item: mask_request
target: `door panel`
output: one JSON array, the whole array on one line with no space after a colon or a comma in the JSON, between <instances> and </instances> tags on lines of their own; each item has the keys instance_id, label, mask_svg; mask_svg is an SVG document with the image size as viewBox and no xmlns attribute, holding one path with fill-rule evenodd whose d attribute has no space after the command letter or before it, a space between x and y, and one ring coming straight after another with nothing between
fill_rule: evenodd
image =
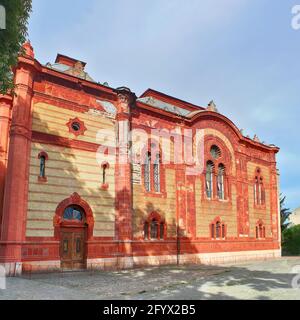
<instances>
[{"instance_id":1,"label":"door panel","mask_svg":"<svg viewBox=\"0 0 300 320\"><path fill-rule=\"evenodd\" d=\"M61 236L60 250L61 262L61 267L67 269L82 269L86 267L85 258L85 229L75 230L66 228L61 230Z\"/></svg>"},{"instance_id":2,"label":"door panel","mask_svg":"<svg viewBox=\"0 0 300 320\"><path fill-rule=\"evenodd\" d=\"M72 255L73 265L74 268L84 268L84 234L82 233L73 233L73 251Z\"/></svg>"}]
</instances>

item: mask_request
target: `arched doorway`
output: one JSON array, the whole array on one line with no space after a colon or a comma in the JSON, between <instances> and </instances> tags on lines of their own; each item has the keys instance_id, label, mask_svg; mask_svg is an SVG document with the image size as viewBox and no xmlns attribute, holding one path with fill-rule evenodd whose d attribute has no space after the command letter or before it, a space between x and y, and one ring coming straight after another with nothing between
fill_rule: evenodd
<instances>
[{"instance_id":1,"label":"arched doorway","mask_svg":"<svg viewBox=\"0 0 300 320\"><path fill-rule=\"evenodd\" d=\"M71 270L86 269L87 253L86 244L92 237L94 221L91 209L87 203L75 192L71 197L60 203L56 210L56 213L54 219L55 237L60 243L59 251L61 263L61 268Z\"/></svg>"},{"instance_id":2,"label":"arched doorway","mask_svg":"<svg viewBox=\"0 0 300 320\"><path fill-rule=\"evenodd\" d=\"M63 215L63 220L61 224L60 237L60 247L61 267L64 269L82 269L86 268L86 235L85 214L82 208L75 205L73 205L66 208Z\"/></svg>"}]
</instances>

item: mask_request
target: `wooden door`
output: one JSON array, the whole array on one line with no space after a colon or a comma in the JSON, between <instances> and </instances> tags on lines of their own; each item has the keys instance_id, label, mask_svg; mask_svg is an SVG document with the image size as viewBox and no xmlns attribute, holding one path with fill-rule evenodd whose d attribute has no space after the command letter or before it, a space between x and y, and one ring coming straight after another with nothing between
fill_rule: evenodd
<instances>
[{"instance_id":1,"label":"wooden door","mask_svg":"<svg viewBox=\"0 0 300 320\"><path fill-rule=\"evenodd\" d=\"M77 230L65 228L61 230L61 242L60 247L61 263L61 267L65 269L69 269L71 270L82 269L86 268L85 237L85 228L78 228Z\"/></svg>"}]
</instances>

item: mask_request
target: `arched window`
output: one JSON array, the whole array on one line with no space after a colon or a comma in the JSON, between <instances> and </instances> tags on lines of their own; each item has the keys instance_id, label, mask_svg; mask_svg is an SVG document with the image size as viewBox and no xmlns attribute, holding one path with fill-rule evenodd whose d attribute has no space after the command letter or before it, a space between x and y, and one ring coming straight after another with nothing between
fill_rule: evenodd
<instances>
[{"instance_id":1,"label":"arched window","mask_svg":"<svg viewBox=\"0 0 300 320\"><path fill-rule=\"evenodd\" d=\"M151 192L152 191L158 193L162 192L161 191L161 167L160 169L161 162L160 160L161 158L159 153L156 153L155 156L149 152L146 155L145 159L144 170L144 187L147 192Z\"/></svg>"},{"instance_id":2,"label":"arched window","mask_svg":"<svg viewBox=\"0 0 300 320\"><path fill-rule=\"evenodd\" d=\"M144 235L144 240L163 240L165 236L165 220L161 219L160 215L156 213L152 213L144 223L143 227Z\"/></svg>"},{"instance_id":3,"label":"arched window","mask_svg":"<svg viewBox=\"0 0 300 320\"><path fill-rule=\"evenodd\" d=\"M105 163L102 167L102 184L106 184L106 174L107 166Z\"/></svg>"},{"instance_id":4,"label":"arched window","mask_svg":"<svg viewBox=\"0 0 300 320\"><path fill-rule=\"evenodd\" d=\"M266 236L265 226L264 226L263 222L259 221L256 226L256 238L259 239L264 239Z\"/></svg>"},{"instance_id":5,"label":"arched window","mask_svg":"<svg viewBox=\"0 0 300 320\"><path fill-rule=\"evenodd\" d=\"M153 163L153 168L154 184L154 188L155 192L159 192L161 191L160 178L160 156L161 155L157 154L155 160L154 165Z\"/></svg>"},{"instance_id":6,"label":"arched window","mask_svg":"<svg viewBox=\"0 0 300 320\"><path fill-rule=\"evenodd\" d=\"M146 191L149 192L151 191L151 175L150 177L151 171L151 155L149 151L146 155L145 159L144 170L144 186Z\"/></svg>"},{"instance_id":7,"label":"arched window","mask_svg":"<svg viewBox=\"0 0 300 320\"><path fill-rule=\"evenodd\" d=\"M220 200L224 200L225 198L224 185L225 167L223 164L219 164L218 168L217 185L218 197Z\"/></svg>"},{"instance_id":8,"label":"arched window","mask_svg":"<svg viewBox=\"0 0 300 320\"><path fill-rule=\"evenodd\" d=\"M44 155L43 154L40 158L40 176L41 178L45 178L46 174L45 176L45 171L46 159Z\"/></svg>"},{"instance_id":9,"label":"arched window","mask_svg":"<svg viewBox=\"0 0 300 320\"><path fill-rule=\"evenodd\" d=\"M210 226L211 238L214 239L225 239L226 237L226 227L224 223L219 220L215 220Z\"/></svg>"},{"instance_id":10,"label":"arched window","mask_svg":"<svg viewBox=\"0 0 300 320\"><path fill-rule=\"evenodd\" d=\"M38 156L39 162L39 173L38 180L41 182L45 182L47 181L46 172L46 162L48 159L48 154L46 152L42 151L43 152L40 152Z\"/></svg>"},{"instance_id":11,"label":"arched window","mask_svg":"<svg viewBox=\"0 0 300 320\"><path fill-rule=\"evenodd\" d=\"M213 192L213 173L214 165L212 161L208 161L206 167L206 192L207 198L212 198Z\"/></svg>"},{"instance_id":12,"label":"arched window","mask_svg":"<svg viewBox=\"0 0 300 320\"><path fill-rule=\"evenodd\" d=\"M263 178L261 174L261 170L259 168L256 170L256 174L254 182L254 201L255 205L265 205L265 190L263 180Z\"/></svg>"},{"instance_id":13,"label":"arched window","mask_svg":"<svg viewBox=\"0 0 300 320\"><path fill-rule=\"evenodd\" d=\"M150 227L150 235L151 239L159 239L160 237L158 233L158 222L156 220L152 220Z\"/></svg>"},{"instance_id":14,"label":"arched window","mask_svg":"<svg viewBox=\"0 0 300 320\"><path fill-rule=\"evenodd\" d=\"M101 164L102 173L101 182L101 189L103 190L107 190L109 188L109 184L107 182L107 171L109 168L109 163L105 161Z\"/></svg>"},{"instance_id":15,"label":"arched window","mask_svg":"<svg viewBox=\"0 0 300 320\"><path fill-rule=\"evenodd\" d=\"M77 206L70 206L66 208L63 215L63 219L65 220L82 221L83 219L83 213L81 209Z\"/></svg>"},{"instance_id":16,"label":"arched window","mask_svg":"<svg viewBox=\"0 0 300 320\"><path fill-rule=\"evenodd\" d=\"M216 224L216 237L217 239L221 237L221 223L218 221Z\"/></svg>"}]
</instances>

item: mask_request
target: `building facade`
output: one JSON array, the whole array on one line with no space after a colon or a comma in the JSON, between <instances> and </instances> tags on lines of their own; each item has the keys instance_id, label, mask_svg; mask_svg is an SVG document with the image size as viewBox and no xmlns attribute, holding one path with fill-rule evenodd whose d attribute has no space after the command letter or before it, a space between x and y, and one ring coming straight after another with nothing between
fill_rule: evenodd
<instances>
[{"instance_id":1,"label":"building facade","mask_svg":"<svg viewBox=\"0 0 300 320\"><path fill-rule=\"evenodd\" d=\"M0 96L0 220L1 226L0 263L5 265L8 275L42 270L126 268L135 266L183 263L199 263L210 264L280 257L280 237L276 153L280 150L275 146L261 143L257 137L249 139L227 118L219 113L213 102L204 108L150 89L139 97L125 87L115 89L95 81L85 72L85 63L59 54L54 64L41 65L36 59L30 43L25 43L25 52L15 69L15 95Z\"/></svg>"},{"instance_id":2,"label":"building facade","mask_svg":"<svg viewBox=\"0 0 300 320\"><path fill-rule=\"evenodd\" d=\"M291 226L300 225L300 208L296 208L298 209L295 209L292 213L289 218L289 222L291 223Z\"/></svg>"}]
</instances>

